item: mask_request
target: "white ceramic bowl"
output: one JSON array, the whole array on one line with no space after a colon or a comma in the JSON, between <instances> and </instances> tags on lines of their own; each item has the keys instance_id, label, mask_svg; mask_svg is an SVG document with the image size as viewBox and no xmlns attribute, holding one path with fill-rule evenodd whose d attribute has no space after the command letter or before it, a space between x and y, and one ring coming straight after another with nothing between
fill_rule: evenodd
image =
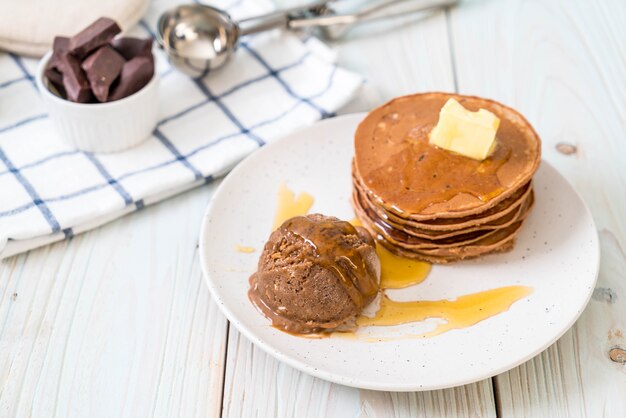
<instances>
[{"instance_id":1,"label":"white ceramic bowl","mask_svg":"<svg viewBox=\"0 0 626 418\"><path fill-rule=\"evenodd\" d=\"M159 80L156 71L149 83L140 90L132 95L119 100L107 103L91 103L87 104L75 103L57 96L48 89L48 82L44 74L46 66L53 52L48 52L41 60L37 71L36 82L42 98L51 118L59 133L61 139L74 148L85 151L101 153L108 153L121 151L134 146L150 137L157 123L159 102L158 93Z\"/></svg>"}]
</instances>

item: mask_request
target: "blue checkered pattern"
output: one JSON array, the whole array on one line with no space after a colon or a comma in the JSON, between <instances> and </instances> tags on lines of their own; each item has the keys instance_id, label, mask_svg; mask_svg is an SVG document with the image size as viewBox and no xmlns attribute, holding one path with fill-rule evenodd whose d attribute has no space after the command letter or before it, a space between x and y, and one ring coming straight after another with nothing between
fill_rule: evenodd
<instances>
[{"instance_id":1,"label":"blue checkered pattern","mask_svg":"<svg viewBox=\"0 0 626 418\"><path fill-rule=\"evenodd\" d=\"M328 49L315 38L302 40L293 35L277 32L246 38L233 60L225 69L202 79L192 79L172 69L161 54L157 52L157 69L161 78L161 116L152 138L135 148L118 154L95 154L70 149L59 140L39 99L33 78L37 62L10 54L0 54L0 258L79 233L160 200L223 175L245 156L264 144L297 128L330 116L351 97L362 81L359 77L336 66ZM228 10L236 18L267 11L267 5L258 0L231 0ZM160 11L177 1L159 1L130 34L138 36L150 36Z\"/></svg>"}]
</instances>

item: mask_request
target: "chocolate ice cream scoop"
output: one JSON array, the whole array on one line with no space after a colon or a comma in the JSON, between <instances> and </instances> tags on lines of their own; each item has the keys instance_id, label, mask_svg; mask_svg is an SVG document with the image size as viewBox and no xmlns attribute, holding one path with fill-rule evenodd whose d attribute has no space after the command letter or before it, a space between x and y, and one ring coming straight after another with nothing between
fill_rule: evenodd
<instances>
[{"instance_id":1,"label":"chocolate ice cream scoop","mask_svg":"<svg viewBox=\"0 0 626 418\"><path fill-rule=\"evenodd\" d=\"M290 218L273 232L265 246L258 263L258 271L250 277L249 298L276 328L292 333L303 334L353 329L355 325L355 319L375 297L379 289L380 277L380 263L375 250L375 243L366 230L339 219L318 214Z\"/></svg>"}]
</instances>

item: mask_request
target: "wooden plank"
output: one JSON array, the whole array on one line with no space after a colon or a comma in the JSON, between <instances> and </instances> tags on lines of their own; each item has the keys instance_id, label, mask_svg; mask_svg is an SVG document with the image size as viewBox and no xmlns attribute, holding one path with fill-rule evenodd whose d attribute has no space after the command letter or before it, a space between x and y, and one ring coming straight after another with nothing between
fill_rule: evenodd
<instances>
[{"instance_id":1,"label":"wooden plank","mask_svg":"<svg viewBox=\"0 0 626 418\"><path fill-rule=\"evenodd\" d=\"M495 417L491 380L487 379L475 384L444 390L424 392L384 392L355 389L321 380L300 372L276 360L256 347L232 327L229 334L223 413L222 417L296 417L300 418L313 417L450 417Z\"/></svg>"},{"instance_id":2,"label":"wooden plank","mask_svg":"<svg viewBox=\"0 0 626 418\"><path fill-rule=\"evenodd\" d=\"M191 192L72 239L6 260L0 264L0 416L218 416L221 402L227 322L209 296L199 266L197 244L198 229L205 206L215 186L209 186Z\"/></svg>"},{"instance_id":3,"label":"wooden plank","mask_svg":"<svg viewBox=\"0 0 626 418\"><path fill-rule=\"evenodd\" d=\"M252 344L231 327L229 337L223 411L223 417L264 417L268 416L283 417L419 417L424 416L469 417L495 417L491 379L454 389L428 392L400 393L360 390L330 383L307 375L277 361ZM368 81L358 97L339 113L348 113L368 110L396 96L426 90L453 90L454 86L448 44L445 14L438 14L415 25L405 25L391 31L363 34L356 33L336 45L340 65L365 75Z\"/></svg>"},{"instance_id":4,"label":"wooden plank","mask_svg":"<svg viewBox=\"0 0 626 418\"><path fill-rule=\"evenodd\" d=\"M381 28L377 28L373 23L356 28L346 36L333 45L338 55L338 63L343 67L354 71L364 76L366 80L360 95L339 113L349 113L367 111L395 97L423 91L453 91L455 87L453 70L448 42L448 34L445 14L440 11L429 17L406 20L403 25L399 25L393 20Z\"/></svg>"},{"instance_id":5,"label":"wooden plank","mask_svg":"<svg viewBox=\"0 0 626 418\"><path fill-rule=\"evenodd\" d=\"M460 92L495 98L522 111L533 124L543 140L544 158L554 165L568 178L589 204L600 233L602 249L601 271L594 297L575 327L545 352L531 361L495 379L499 412L503 417L558 416L626 416L626 366L609 360L608 352L616 345L626 349L626 306L622 299L626 297L626 222L623 215L626 208L626 141L626 84L623 79L626 72L626 3L606 0L594 2L570 1L528 2L512 1L468 2L451 14L454 59Z\"/></svg>"}]
</instances>

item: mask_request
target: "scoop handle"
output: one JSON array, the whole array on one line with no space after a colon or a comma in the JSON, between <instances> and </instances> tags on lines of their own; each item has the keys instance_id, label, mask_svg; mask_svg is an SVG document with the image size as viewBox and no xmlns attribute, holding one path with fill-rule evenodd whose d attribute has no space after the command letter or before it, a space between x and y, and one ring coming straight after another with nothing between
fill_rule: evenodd
<instances>
[{"instance_id":1,"label":"scoop handle","mask_svg":"<svg viewBox=\"0 0 626 418\"><path fill-rule=\"evenodd\" d=\"M424 11L457 5L460 0L385 0L352 13L341 14L327 13L333 10L328 6L336 0L323 0L309 3L303 6L291 8L241 20L238 25L239 35L243 36L277 28L296 29L315 27L325 27L347 25L358 23L402 16L408 13Z\"/></svg>"},{"instance_id":2,"label":"scoop handle","mask_svg":"<svg viewBox=\"0 0 626 418\"><path fill-rule=\"evenodd\" d=\"M327 27L337 25L349 25L357 23L396 17L405 15L408 13L424 11L441 8L454 6L458 4L460 0L390 0L388 1L383 1L353 13L343 14L334 14L320 15L311 17L295 18L288 21L287 24L290 29L295 29L311 27Z\"/></svg>"},{"instance_id":3,"label":"scoop handle","mask_svg":"<svg viewBox=\"0 0 626 418\"><path fill-rule=\"evenodd\" d=\"M302 6L285 9L241 20L238 22L239 34L241 36L257 33L277 28L291 28L290 22L297 20L319 16L321 12L325 9L328 3L334 0L322 0L308 3Z\"/></svg>"}]
</instances>

